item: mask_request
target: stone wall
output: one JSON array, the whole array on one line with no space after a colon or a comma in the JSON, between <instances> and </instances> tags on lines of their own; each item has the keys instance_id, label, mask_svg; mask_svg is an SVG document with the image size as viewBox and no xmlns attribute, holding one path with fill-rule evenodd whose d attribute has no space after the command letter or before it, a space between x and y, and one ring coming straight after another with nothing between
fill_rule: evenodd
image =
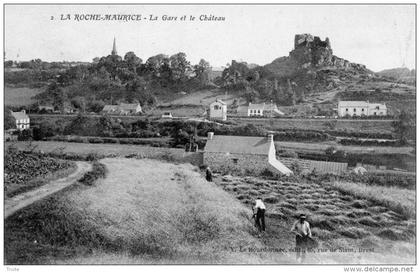
<instances>
[{"instance_id":1,"label":"stone wall","mask_svg":"<svg viewBox=\"0 0 420 273\"><path fill-rule=\"evenodd\" d=\"M238 154L216 153L211 153L205 152L203 158L203 163L209 166L212 170L223 173L250 173L257 174L262 172L263 170L272 168L268 161L268 155L250 155Z\"/></svg>"}]
</instances>

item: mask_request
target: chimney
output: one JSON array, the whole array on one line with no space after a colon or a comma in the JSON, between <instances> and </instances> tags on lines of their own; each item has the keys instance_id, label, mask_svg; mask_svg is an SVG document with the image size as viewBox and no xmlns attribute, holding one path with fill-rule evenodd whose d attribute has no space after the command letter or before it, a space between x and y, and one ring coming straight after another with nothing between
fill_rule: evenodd
<instances>
[{"instance_id":1,"label":"chimney","mask_svg":"<svg viewBox=\"0 0 420 273\"><path fill-rule=\"evenodd\" d=\"M212 140L213 138L214 132L208 132L208 136L207 140Z\"/></svg>"},{"instance_id":2,"label":"chimney","mask_svg":"<svg viewBox=\"0 0 420 273\"><path fill-rule=\"evenodd\" d=\"M267 138L268 142L271 142L269 143L273 142L273 133L268 133Z\"/></svg>"}]
</instances>

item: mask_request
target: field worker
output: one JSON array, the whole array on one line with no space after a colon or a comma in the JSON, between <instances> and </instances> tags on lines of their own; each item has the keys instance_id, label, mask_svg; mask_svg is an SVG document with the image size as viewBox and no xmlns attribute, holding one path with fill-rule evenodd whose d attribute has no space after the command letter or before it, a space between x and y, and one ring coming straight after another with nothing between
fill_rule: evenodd
<instances>
[{"instance_id":1,"label":"field worker","mask_svg":"<svg viewBox=\"0 0 420 273\"><path fill-rule=\"evenodd\" d=\"M255 216L255 224L260 232L263 231L265 231L265 212L266 208L260 197L258 197L255 201L255 205L253 208L253 212Z\"/></svg>"},{"instance_id":2,"label":"field worker","mask_svg":"<svg viewBox=\"0 0 420 273\"><path fill-rule=\"evenodd\" d=\"M292 232L296 234L296 259L298 262L302 262L305 258L308 245L309 244L312 237L312 235L309 223L306 220L306 215L304 214L300 214L299 219L295 221L291 229Z\"/></svg>"},{"instance_id":3,"label":"field worker","mask_svg":"<svg viewBox=\"0 0 420 273\"><path fill-rule=\"evenodd\" d=\"M206 179L208 182L212 182L212 177L213 175L209 167L207 167L206 170Z\"/></svg>"}]
</instances>

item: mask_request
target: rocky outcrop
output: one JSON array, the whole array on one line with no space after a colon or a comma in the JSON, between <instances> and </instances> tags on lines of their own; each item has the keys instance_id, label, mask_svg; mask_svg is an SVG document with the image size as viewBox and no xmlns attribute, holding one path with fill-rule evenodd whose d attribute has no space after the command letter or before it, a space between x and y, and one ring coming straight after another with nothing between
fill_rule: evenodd
<instances>
[{"instance_id":1,"label":"rocky outcrop","mask_svg":"<svg viewBox=\"0 0 420 273\"><path fill-rule=\"evenodd\" d=\"M303 70L315 70L322 69L326 67L333 69L355 70L354 72L366 73L368 71L364 65L352 63L347 60L338 57L333 54L331 43L328 37L324 40L317 36L314 36L310 34L296 34L294 41L294 49L290 51L288 57L282 57L275 60L270 64L266 66L271 71L280 76L288 76L299 73Z\"/></svg>"},{"instance_id":2,"label":"rocky outcrop","mask_svg":"<svg viewBox=\"0 0 420 273\"><path fill-rule=\"evenodd\" d=\"M346 60L333 55L333 50L332 50L330 41L328 37L323 41L317 36L313 36L310 34L295 34L294 49L289 53L289 58L293 59L301 67L299 68L307 69L311 67L317 68L321 67L330 66L338 68L349 69L365 70L366 68L364 65L356 64L350 62Z\"/></svg>"}]
</instances>

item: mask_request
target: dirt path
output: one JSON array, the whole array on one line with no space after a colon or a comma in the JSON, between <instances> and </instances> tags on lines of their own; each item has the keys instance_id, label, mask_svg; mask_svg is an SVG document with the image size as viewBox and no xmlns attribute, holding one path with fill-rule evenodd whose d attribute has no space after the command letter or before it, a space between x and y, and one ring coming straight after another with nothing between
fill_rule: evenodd
<instances>
[{"instance_id":1,"label":"dirt path","mask_svg":"<svg viewBox=\"0 0 420 273\"><path fill-rule=\"evenodd\" d=\"M76 182L87 172L91 170L92 166L91 164L86 162L78 161L76 171L64 178L58 179L31 191L14 196L15 197L5 199L5 219L17 211L30 205L33 203L46 197L71 185Z\"/></svg>"}]
</instances>

